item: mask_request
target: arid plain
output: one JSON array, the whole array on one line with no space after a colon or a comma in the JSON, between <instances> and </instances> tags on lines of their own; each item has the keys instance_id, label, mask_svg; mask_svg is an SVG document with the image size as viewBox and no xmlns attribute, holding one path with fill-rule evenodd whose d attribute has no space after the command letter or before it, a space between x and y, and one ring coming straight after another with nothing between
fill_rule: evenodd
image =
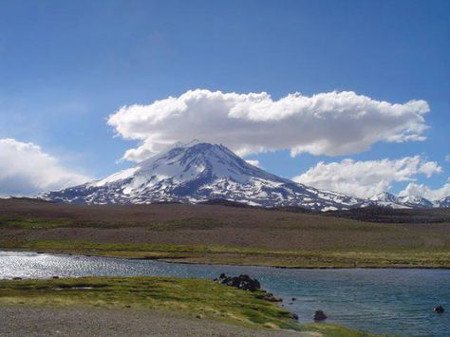
<instances>
[{"instance_id":1,"label":"arid plain","mask_svg":"<svg viewBox=\"0 0 450 337\"><path fill-rule=\"evenodd\" d=\"M450 209L440 209L396 211L377 208L355 212L323 213L305 212L299 209L273 210L246 207L217 205L193 205L175 204L86 206L58 204L26 199L12 199L0 201L0 246L4 249L16 249L136 258L162 259L190 263L210 263L308 268L366 267L450 268Z\"/></svg>"}]
</instances>

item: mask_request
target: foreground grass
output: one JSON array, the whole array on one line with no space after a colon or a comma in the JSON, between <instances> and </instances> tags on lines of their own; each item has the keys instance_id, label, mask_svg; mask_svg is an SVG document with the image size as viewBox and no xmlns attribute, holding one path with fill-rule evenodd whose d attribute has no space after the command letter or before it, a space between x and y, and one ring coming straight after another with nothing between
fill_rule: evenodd
<instances>
[{"instance_id":1,"label":"foreground grass","mask_svg":"<svg viewBox=\"0 0 450 337\"><path fill-rule=\"evenodd\" d=\"M7 244L3 243L3 248L29 250L58 253L67 253L128 258L151 259L158 259L189 263L201 263L239 265L255 265L294 268L405 268L450 268L450 249L424 251L404 250L374 252L369 250L341 251L325 250L317 251L295 250L271 250L253 247L206 245L151 244L121 244L101 243L73 240L61 240L55 241L41 240L35 241L12 241Z\"/></svg>"},{"instance_id":2,"label":"foreground grass","mask_svg":"<svg viewBox=\"0 0 450 337\"><path fill-rule=\"evenodd\" d=\"M320 332L324 337L365 337L370 335L329 324L314 324L302 325L293 320L290 313L272 303L261 299L262 292L248 292L217 284L211 281L194 279L182 279L163 277L139 277L113 278L100 277L92 278L0 281L0 305L55 306L71 306L78 305L111 308L132 308L140 310L151 309L175 311L194 317L202 317L222 320L227 322L256 328L287 329L302 331Z\"/></svg>"}]
</instances>

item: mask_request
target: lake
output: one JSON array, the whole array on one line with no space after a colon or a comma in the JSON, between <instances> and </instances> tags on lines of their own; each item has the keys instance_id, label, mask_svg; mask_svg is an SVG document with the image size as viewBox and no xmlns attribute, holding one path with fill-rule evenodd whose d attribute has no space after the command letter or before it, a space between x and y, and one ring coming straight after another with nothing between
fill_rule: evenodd
<instances>
[{"instance_id":1,"label":"lake","mask_svg":"<svg viewBox=\"0 0 450 337\"><path fill-rule=\"evenodd\" d=\"M193 265L145 260L133 260L99 257L44 254L21 252L0 252L0 279L9 279L14 277L31 278L47 278L53 276L165 276L205 278L213 279L223 272L230 275L247 274L258 279L261 283L263 288L274 293L278 297L283 298L283 303L287 309L299 315L299 321L303 323L311 321L315 310L322 310L330 317L327 321L370 332L400 336L434 336L439 337L450 336L450 270L414 269L334 269L318 270L210 265ZM447 309L446 313L439 315L432 312L432 307L441 304Z\"/></svg>"}]
</instances>

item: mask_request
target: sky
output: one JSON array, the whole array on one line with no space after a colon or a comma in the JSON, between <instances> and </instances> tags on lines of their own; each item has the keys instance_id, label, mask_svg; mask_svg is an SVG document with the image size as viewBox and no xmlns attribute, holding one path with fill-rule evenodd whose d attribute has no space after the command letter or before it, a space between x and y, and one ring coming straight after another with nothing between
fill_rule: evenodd
<instances>
[{"instance_id":1,"label":"sky","mask_svg":"<svg viewBox=\"0 0 450 337\"><path fill-rule=\"evenodd\" d=\"M384 191L425 196L434 199L449 195L450 146L449 115L450 1L297 1L76 1L0 1L0 185L0 195L32 195L104 177L156 153L175 142L196 139L224 144L246 159L272 173L320 188L365 197Z\"/></svg>"}]
</instances>

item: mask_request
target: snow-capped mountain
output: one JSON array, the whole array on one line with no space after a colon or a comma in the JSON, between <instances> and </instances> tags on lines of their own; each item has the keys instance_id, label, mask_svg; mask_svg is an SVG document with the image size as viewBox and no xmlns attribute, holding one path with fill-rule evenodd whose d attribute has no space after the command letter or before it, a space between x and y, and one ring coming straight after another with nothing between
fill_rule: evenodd
<instances>
[{"instance_id":1,"label":"snow-capped mountain","mask_svg":"<svg viewBox=\"0 0 450 337\"><path fill-rule=\"evenodd\" d=\"M115 203L125 204L130 203L140 204L160 202L183 202L196 203L213 199L225 199L257 206L269 207L284 206L299 206L314 210L333 210L364 206L371 202L337 193L321 191L277 176L251 165L222 145L195 142L185 145L177 145L169 150L140 163L134 167L114 174L104 179L65 189L60 191L47 193L44 198L52 201L72 203L104 204Z\"/></svg>"},{"instance_id":2,"label":"snow-capped mountain","mask_svg":"<svg viewBox=\"0 0 450 337\"><path fill-rule=\"evenodd\" d=\"M388 192L383 192L374 196L369 199L372 203L379 206L395 208L412 208L408 206L403 204L398 198L398 197Z\"/></svg>"},{"instance_id":3,"label":"snow-capped mountain","mask_svg":"<svg viewBox=\"0 0 450 337\"><path fill-rule=\"evenodd\" d=\"M397 197L394 195L388 192L382 192L370 198L369 200L381 203L383 202L390 203L396 203L397 201Z\"/></svg>"},{"instance_id":4,"label":"snow-capped mountain","mask_svg":"<svg viewBox=\"0 0 450 337\"><path fill-rule=\"evenodd\" d=\"M402 204L410 208L429 208L434 207L434 203L429 200L421 196L405 195L406 196L401 196L397 197L397 200Z\"/></svg>"},{"instance_id":5,"label":"snow-capped mountain","mask_svg":"<svg viewBox=\"0 0 450 337\"><path fill-rule=\"evenodd\" d=\"M438 207L443 207L445 208L450 207L450 196L448 196L444 198L435 202L435 205Z\"/></svg>"},{"instance_id":6,"label":"snow-capped mountain","mask_svg":"<svg viewBox=\"0 0 450 337\"><path fill-rule=\"evenodd\" d=\"M450 206L450 195L440 200L430 200L420 196L408 195L404 195L396 196L388 192L384 192L374 196L369 199L373 204L380 206L395 208L406 208L410 209L440 207L445 208Z\"/></svg>"}]
</instances>

